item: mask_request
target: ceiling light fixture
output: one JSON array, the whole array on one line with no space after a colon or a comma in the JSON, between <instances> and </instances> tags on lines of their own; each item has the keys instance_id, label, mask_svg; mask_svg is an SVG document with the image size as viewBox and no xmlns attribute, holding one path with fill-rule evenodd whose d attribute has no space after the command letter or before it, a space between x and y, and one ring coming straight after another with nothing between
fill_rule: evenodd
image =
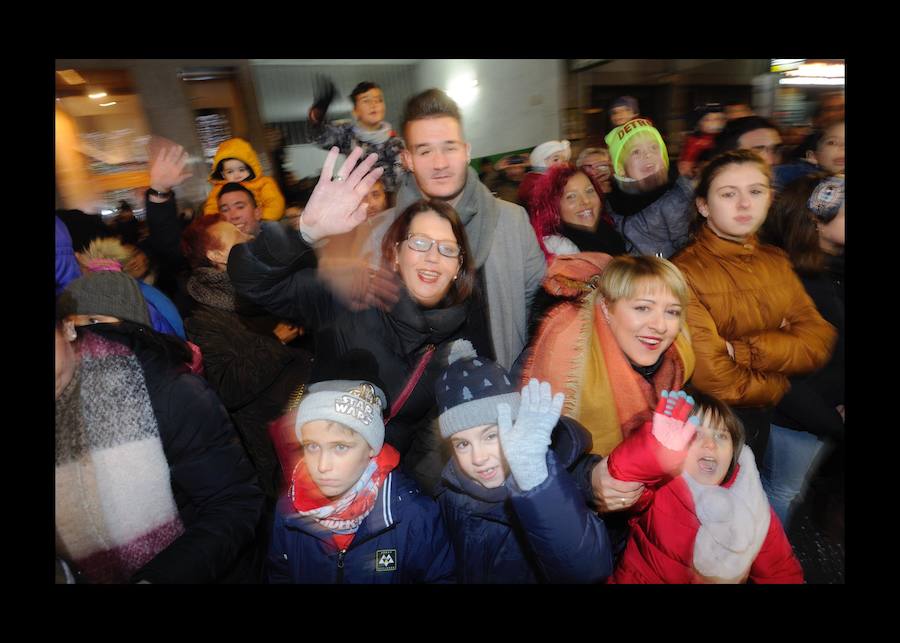
<instances>
[{"instance_id":1,"label":"ceiling light fixture","mask_svg":"<svg viewBox=\"0 0 900 643\"><path fill-rule=\"evenodd\" d=\"M105 107L115 105L118 103L115 101L110 101L112 102L102 103L101 102L100 106Z\"/></svg>"},{"instance_id":2,"label":"ceiling light fixture","mask_svg":"<svg viewBox=\"0 0 900 643\"><path fill-rule=\"evenodd\" d=\"M94 93L88 95L88 97L92 99L96 99L103 98L107 96L107 94L104 90L100 92Z\"/></svg>"}]
</instances>

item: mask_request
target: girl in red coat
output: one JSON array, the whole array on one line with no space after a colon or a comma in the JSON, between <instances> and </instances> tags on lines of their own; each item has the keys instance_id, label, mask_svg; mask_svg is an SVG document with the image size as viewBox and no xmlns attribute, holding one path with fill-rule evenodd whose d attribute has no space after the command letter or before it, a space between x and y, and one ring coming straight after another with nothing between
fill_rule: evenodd
<instances>
[{"instance_id":1,"label":"girl in red coat","mask_svg":"<svg viewBox=\"0 0 900 643\"><path fill-rule=\"evenodd\" d=\"M647 487L630 521L630 535L626 548L609 582L650 584L719 583L803 583L803 573L780 522L767 501L750 448L743 445L743 428L737 416L723 402L705 394L664 391L652 420L619 445L609 456L609 472L617 479L644 483Z\"/></svg>"}]
</instances>

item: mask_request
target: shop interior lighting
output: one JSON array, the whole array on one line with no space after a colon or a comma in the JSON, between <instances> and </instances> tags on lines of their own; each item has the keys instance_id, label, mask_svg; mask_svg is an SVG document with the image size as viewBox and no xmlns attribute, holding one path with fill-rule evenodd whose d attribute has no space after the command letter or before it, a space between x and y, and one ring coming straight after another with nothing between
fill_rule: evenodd
<instances>
[{"instance_id":1,"label":"shop interior lighting","mask_svg":"<svg viewBox=\"0 0 900 643\"><path fill-rule=\"evenodd\" d=\"M787 77L779 79L779 84L784 85L809 85L832 86L842 86L846 83L843 77L839 78L819 77Z\"/></svg>"},{"instance_id":2,"label":"shop interior lighting","mask_svg":"<svg viewBox=\"0 0 900 643\"><path fill-rule=\"evenodd\" d=\"M845 66L842 64L813 63L809 64L802 64L796 69L785 72L786 76L793 77L807 77L830 78L843 78L845 75Z\"/></svg>"},{"instance_id":3,"label":"shop interior lighting","mask_svg":"<svg viewBox=\"0 0 900 643\"><path fill-rule=\"evenodd\" d=\"M88 97L92 99L96 99L103 98L107 96L107 94L104 90L100 92L94 93L88 95Z\"/></svg>"},{"instance_id":4,"label":"shop interior lighting","mask_svg":"<svg viewBox=\"0 0 900 643\"><path fill-rule=\"evenodd\" d=\"M63 79L67 84L72 85L85 84L86 82L84 78L76 71L73 69L68 69L66 70L62 70L57 72Z\"/></svg>"},{"instance_id":5,"label":"shop interior lighting","mask_svg":"<svg viewBox=\"0 0 900 643\"><path fill-rule=\"evenodd\" d=\"M456 79L448 84L447 93L460 107L464 107L472 103L475 99L479 90L479 83L473 76L464 76Z\"/></svg>"},{"instance_id":6,"label":"shop interior lighting","mask_svg":"<svg viewBox=\"0 0 900 643\"><path fill-rule=\"evenodd\" d=\"M105 107L115 105L118 103L115 101L110 101L112 102L102 103L101 102L100 106Z\"/></svg>"}]
</instances>

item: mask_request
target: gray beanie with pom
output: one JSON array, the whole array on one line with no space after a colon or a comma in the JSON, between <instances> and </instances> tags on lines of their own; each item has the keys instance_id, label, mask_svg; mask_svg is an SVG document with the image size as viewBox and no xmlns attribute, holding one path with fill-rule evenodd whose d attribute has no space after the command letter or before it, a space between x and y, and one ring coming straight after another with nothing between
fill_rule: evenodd
<instances>
[{"instance_id":1,"label":"gray beanie with pom","mask_svg":"<svg viewBox=\"0 0 900 643\"><path fill-rule=\"evenodd\" d=\"M504 369L493 361L478 356L469 340L456 340L451 345L448 360L448 367L435 383L435 393L440 414L439 419L441 435L445 438L472 427L498 423L497 404L504 403L510 404L512 419L517 416L520 400L520 394Z\"/></svg>"}]
</instances>

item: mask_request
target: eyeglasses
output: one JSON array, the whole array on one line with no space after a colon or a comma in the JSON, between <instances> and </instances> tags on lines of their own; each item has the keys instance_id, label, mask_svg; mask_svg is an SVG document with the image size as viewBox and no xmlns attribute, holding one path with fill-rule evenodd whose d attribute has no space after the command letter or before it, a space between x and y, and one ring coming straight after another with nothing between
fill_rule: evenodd
<instances>
[{"instance_id":1,"label":"eyeglasses","mask_svg":"<svg viewBox=\"0 0 900 643\"><path fill-rule=\"evenodd\" d=\"M437 244L438 251L442 256L450 258L458 258L463 254L459 245L453 242L445 241L437 241L421 234L411 233L407 237L407 246L412 250L424 253L429 252L434 245Z\"/></svg>"}]
</instances>

